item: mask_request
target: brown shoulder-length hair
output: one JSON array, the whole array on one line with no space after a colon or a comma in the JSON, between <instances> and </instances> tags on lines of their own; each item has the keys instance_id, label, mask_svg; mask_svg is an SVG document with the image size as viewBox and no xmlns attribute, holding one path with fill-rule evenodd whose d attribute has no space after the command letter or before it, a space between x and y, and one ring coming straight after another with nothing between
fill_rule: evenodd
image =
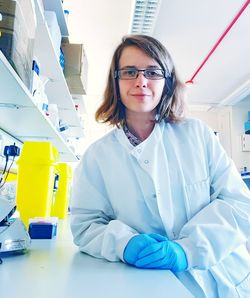
<instances>
[{"instance_id":1,"label":"brown shoulder-length hair","mask_svg":"<svg viewBox=\"0 0 250 298\"><path fill-rule=\"evenodd\" d=\"M184 84L177 78L172 58L166 49L159 41L152 37L145 35L131 35L123 37L121 44L116 49L113 56L109 72L108 79L102 103L96 112L95 117L98 122L106 123L120 127L122 126L125 120L125 107L120 99L118 78L115 78L115 72L119 67L119 63L121 55L124 49L129 46L136 46L157 62L165 72L167 75L165 79L165 85L163 90L162 97L157 107L157 112L158 116L156 121L159 122L162 120L169 122L180 122L184 117L185 108L184 93Z\"/></svg>"}]
</instances>

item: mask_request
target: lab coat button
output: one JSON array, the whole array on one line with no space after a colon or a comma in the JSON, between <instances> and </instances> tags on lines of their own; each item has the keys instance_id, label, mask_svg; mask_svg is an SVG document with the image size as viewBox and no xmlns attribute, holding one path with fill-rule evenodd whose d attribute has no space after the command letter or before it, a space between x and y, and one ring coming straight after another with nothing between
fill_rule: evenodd
<instances>
[{"instance_id":1,"label":"lab coat button","mask_svg":"<svg viewBox=\"0 0 250 298\"><path fill-rule=\"evenodd\" d=\"M144 160L144 163L147 164L150 162L148 160Z\"/></svg>"},{"instance_id":2,"label":"lab coat button","mask_svg":"<svg viewBox=\"0 0 250 298\"><path fill-rule=\"evenodd\" d=\"M138 153L141 153L141 149L139 147L137 150Z\"/></svg>"},{"instance_id":3,"label":"lab coat button","mask_svg":"<svg viewBox=\"0 0 250 298\"><path fill-rule=\"evenodd\" d=\"M153 194L153 198L156 198L158 196L155 194Z\"/></svg>"}]
</instances>

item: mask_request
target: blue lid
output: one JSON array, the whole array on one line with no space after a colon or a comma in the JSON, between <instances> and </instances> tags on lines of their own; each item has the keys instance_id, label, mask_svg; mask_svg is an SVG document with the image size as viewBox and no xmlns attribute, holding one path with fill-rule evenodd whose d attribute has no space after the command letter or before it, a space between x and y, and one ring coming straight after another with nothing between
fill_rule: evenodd
<instances>
[{"instance_id":1,"label":"blue lid","mask_svg":"<svg viewBox=\"0 0 250 298\"><path fill-rule=\"evenodd\" d=\"M39 67L36 61L34 59L32 62L32 70L36 72L37 74L38 76L40 72L40 71Z\"/></svg>"}]
</instances>

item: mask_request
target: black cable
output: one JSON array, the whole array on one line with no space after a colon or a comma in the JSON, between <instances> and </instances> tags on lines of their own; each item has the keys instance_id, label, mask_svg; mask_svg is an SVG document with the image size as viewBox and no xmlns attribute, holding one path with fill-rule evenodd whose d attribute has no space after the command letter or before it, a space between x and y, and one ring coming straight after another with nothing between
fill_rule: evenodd
<instances>
[{"instance_id":1,"label":"black cable","mask_svg":"<svg viewBox=\"0 0 250 298\"><path fill-rule=\"evenodd\" d=\"M0 185L2 182L3 178L6 171L7 166L8 162L8 154L5 159L5 164L4 169L1 175L2 175L0 179Z\"/></svg>"},{"instance_id":2,"label":"black cable","mask_svg":"<svg viewBox=\"0 0 250 298\"><path fill-rule=\"evenodd\" d=\"M5 166L3 171L3 175L5 172L7 167L8 159L9 156L7 154L6 159Z\"/></svg>"},{"instance_id":3,"label":"black cable","mask_svg":"<svg viewBox=\"0 0 250 298\"><path fill-rule=\"evenodd\" d=\"M16 156L14 156L12 161L6 173L3 184L1 184L0 185L0 189L4 186L6 182L11 168L14 162ZM1 183L2 181L2 177L0 182Z\"/></svg>"},{"instance_id":4,"label":"black cable","mask_svg":"<svg viewBox=\"0 0 250 298\"><path fill-rule=\"evenodd\" d=\"M8 176L11 168L15 159L15 157L19 155L19 148L15 145L15 141L14 144L14 145L9 146L5 146L4 153L4 154L6 158L5 166L0 179L0 190L3 187L6 182ZM13 156L13 159L8 169L7 173L6 174L7 165L9 160L9 156ZM1 184L5 173L6 173L3 184Z\"/></svg>"}]
</instances>

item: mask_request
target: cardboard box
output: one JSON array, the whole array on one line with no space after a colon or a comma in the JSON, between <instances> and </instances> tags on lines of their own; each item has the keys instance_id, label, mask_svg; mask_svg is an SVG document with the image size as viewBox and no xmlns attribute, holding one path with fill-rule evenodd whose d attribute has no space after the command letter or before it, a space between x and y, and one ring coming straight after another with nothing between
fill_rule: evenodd
<instances>
[{"instance_id":1,"label":"cardboard box","mask_svg":"<svg viewBox=\"0 0 250 298\"><path fill-rule=\"evenodd\" d=\"M32 71L32 67L33 53L36 24L36 19L34 15L32 19L31 17L32 13L29 11L32 0L21 0L22 6L19 2L13 1L0 0L0 10L2 17L0 21L0 49L13 67L29 90L31 90ZM25 18L28 14L29 19ZM24 5L29 3L30 5Z\"/></svg>"},{"instance_id":2,"label":"cardboard box","mask_svg":"<svg viewBox=\"0 0 250 298\"><path fill-rule=\"evenodd\" d=\"M87 79L88 65L86 56L84 51L83 44L76 44L64 43L66 44L62 44L62 50L64 54L65 60L65 65L64 72L67 84L68 84L69 90L71 94L86 94L87 88Z\"/></svg>"}]
</instances>

